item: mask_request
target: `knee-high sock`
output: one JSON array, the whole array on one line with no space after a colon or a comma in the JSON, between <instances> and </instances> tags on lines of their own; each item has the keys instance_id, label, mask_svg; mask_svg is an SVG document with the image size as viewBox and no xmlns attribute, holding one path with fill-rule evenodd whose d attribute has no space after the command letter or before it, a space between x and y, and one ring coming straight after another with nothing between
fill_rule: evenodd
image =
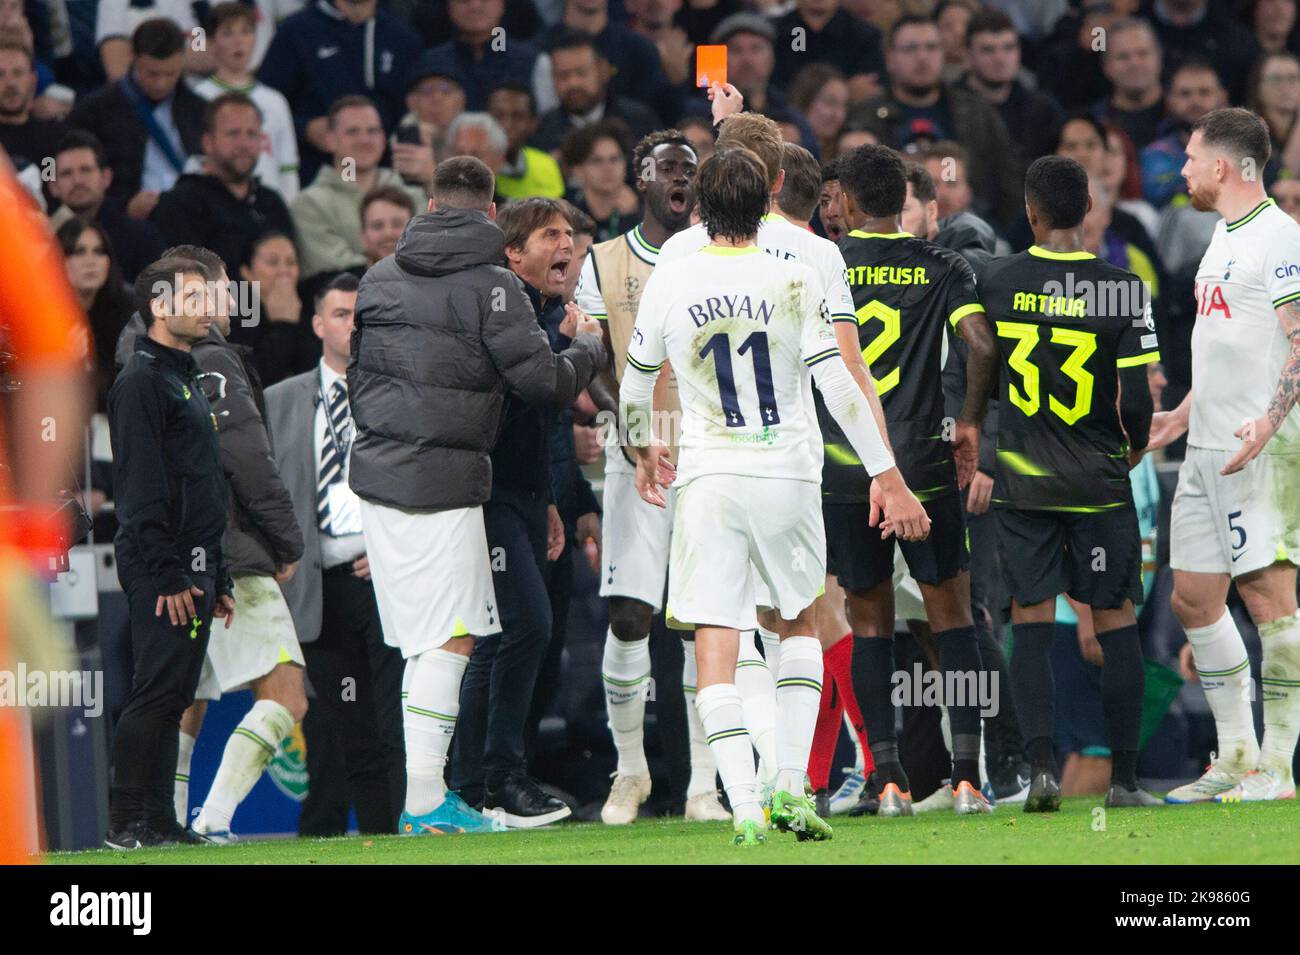
<instances>
[{"instance_id":1,"label":"knee-high sock","mask_svg":"<svg viewBox=\"0 0 1300 955\"><path fill-rule=\"evenodd\" d=\"M817 792L828 788L833 760L842 724L844 709L842 697L834 680L826 677L823 683L807 771L812 788ZM828 657L834 648L824 654Z\"/></svg>"},{"instance_id":2,"label":"knee-high sock","mask_svg":"<svg viewBox=\"0 0 1300 955\"><path fill-rule=\"evenodd\" d=\"M212 787L194 824L195 831L214 832L229 830L234 812L256 783L266 765L274 755L280 743L293 729L294 719L288 709L273 700L259 700L254 704L229 737Z\"/></svg>"},{"instance_id":3,"label":"knee-high sock","mask_svg":"<svg viewBox=\"0 0 1300 955\"><path fill-rule=\"evenodd\" d=\"M762 823L763 814L759 801L752 747L744 724L743 707L740 695L734 684L716 684L697 690L695 704L707 736L708 746L712 750L736 822L750 821Z\"/></svg>"},{"instance_id":4,"label":"knee-high sock","mask_svg":"<svg viewBox=\"0 0 1300 955\"><path fill-rule=\"evenodd\" d=\"M853 642L851 631L824 653L824 665L827 676L826 683L834 682L839 698L842 702L844 715L855 750L855 768L868 775L876 768L870 752L868 736L862 713L854 690L852 674Z\"/></svg>"},{"instance_id":5,"label":"knee-high sock","mask_svg":"<svg viewBox=\"0 0 1300 955\"><path fill-rule=\"evenodd\" d=\"M405 811L412 816L425 815L435 810L444 800L446 792L445 767L460 707L460 687L469 660L468 656L433 648L407 659L404 680L406 698L403 713L407 776Z\"/></svg>"},{"instance_id":6,"label":"knee-high sock","mask_svg":"<svg viewBox=\"0 0 1300 955\"><path fill-rule=\"evenodd\" d=\"M697 704L697 667L694 641L683 640L684 655L683 668L683 687L686 706L689 735L691 772L687 788L687 797L705 793L716 792L718 767L714 754L710 746Z\"/></svg>"},{"instance_id":7,"label":"knee-high sock","mask_svg":"<svg viewBox=\"0 0 1300 955\"><path fill-rule=\"evenodd\" d=\"M189 788L192 755L196 738L182 731L179 734L178 756L174 790L174 799L177 822L182 828L188 827Z\"/></svg>"},{"instance_id":8,"label":"knee-high sock","mask_svg":"<svg viewBox=\"0 0 1300 955\"><path fill-rule=\"evenodd\" d=\"M646 704L646 692L651 670L648 637L633 641L618 640L611 628L607 633L602 664L602 675L609 725L618 757L618 774L648 777L649 771L644 750L644 723Z\"/></svg>"},{"instance_id":9,"label":"knee-high sock","mask_svg":"<svg viewBox=\"0 0 1300 955\"><path fill-rule=\"evenodd\" d=\"M1014 644L1009 668L1012 686L1022 731L1026 741L1026 753L1034 774L1044 771L1059 775L1053 745L1054 723L1054 688L1050 654L1056 626L1054 622L1012 624Z\"/></svg>"},{"instance_id":10,"label":"knee-high sock","mask_svg":"<svg viewBox=\"0 0 1300 955\"><path fill-rule=\"evenodd\" d=\"M782 641L776 693L778 710L777 753L779 771L776 788L797 795L802 794L820 702L824 672L821 645L814 636L791 636Z\"/></svg>"},{"instance_id":11,"label":"knee-high sock","mask_svg":"<svg viewBox=\"0 0 1300 955\"><path fill-rule=\"evenodd\" d=\"M1216 722L1218 762L1231 771L1246 772L1256 768L1259 758L1259 745L1256 737L1251 706L1252 694L1252 680L1247 652L1231 613L1226 608L1219 620L1208 627L1187 629L1186 633L1192 648L1198 676Z\"/></svg>"},{"instance_id":12,"label":"knee-high sock","mask_svg":"<svg viewBox=\"0 0 1300 955\"><path fill-rule=\"evenodd\" d=\"M1101 678L1104 720L1107 741L1112 753L1112 783L1134 790L1137 786L1136 765L1140 738L1142 703L1144 688L1144 665L1138 628L1136 624L1095 634L1103 652L1104 660Z\"/></svg>"},{"instance_id":13,"label":"knee-high sock","mask_svg":"<svg viewBox=\"0 0 1300 955\"><path fill-rule=\"evenodd\" d=\"M980 715L979 690L984 681L980 679L982 667L977 636L974 625L938 632L936 636L945 688L953 687L955 699L945 700L951 730L952 784L956 788L962 780L970 783L978 790L980 786L979 758L980 740Z\"/></svg>"},{"instance_id":14,"label":"knee-high sock","mask_svg":"<svg viewBox=\"0 0 1300 955\"><path fill-rule=\"evenodd\" d=\"M895 669L892 637L862 637L855 635L853 639L851 671L854 691L861 709L871 754L882 785L893 782L905 791L909 791L909 785L899 757L895 727L895 713L892 698L892 675Z\"/></svg>"},{"instance_id":15,"label":"knee-high sock","mask_svg":"<svg viewBox=\"0 0 1300 955\"><path fill-rule=\"evenodd\" d=\"M1300 727L1300 616L1293 615L1259 626L1263 648L1262 687L1264 718L1264 731L1260 761L1261 767L1275 770L1285 776L1290 773Z\"/></svg>"},{"instance_id":16,"label":"knee-high sock","mask_svg":"<svg viewBox=\"0 0 1300 955\"><path fill-rule=\"evenodd\" d=\"M741 695L745 721L753 745L759 755L758 777L760 784L767 782L776 772L776 695L774 679L764 658L757 650L754 631L740 631L735 686Z\"/></svg>"}]
</instances>

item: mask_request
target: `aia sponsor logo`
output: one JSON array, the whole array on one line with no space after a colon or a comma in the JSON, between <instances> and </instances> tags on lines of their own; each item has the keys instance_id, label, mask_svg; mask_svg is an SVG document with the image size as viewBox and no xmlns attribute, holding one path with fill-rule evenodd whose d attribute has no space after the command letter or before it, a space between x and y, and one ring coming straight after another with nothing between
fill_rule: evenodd
<instances>
[{"instance_id":1,"label":"aia sponsor logo","mask_svg":"<svg viewBox=\"0 0 1300 955\"><path fill-rule=\"evenodd\" d=\"M1223 318L1231 320L1232 315L1221 286L1217 284L1197 283L1195 289L1198 316L1210 316L1217 312L1221 312Z\"/></svg>"}]
</instances>

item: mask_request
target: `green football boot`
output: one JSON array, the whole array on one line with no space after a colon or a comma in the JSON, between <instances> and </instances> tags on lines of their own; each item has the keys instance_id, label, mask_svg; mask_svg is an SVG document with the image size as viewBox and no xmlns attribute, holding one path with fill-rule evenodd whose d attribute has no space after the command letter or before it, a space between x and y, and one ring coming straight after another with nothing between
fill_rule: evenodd
<instances>
[{"instance_id":1,"label":"green football boot","mask_svg":"<svg viewBox=\"0 0 1300 955\"><path fill-rule=\"evenodd\" d=\"M806 795L794 796L785 791L777 791L772 798L771 819L774 827L782 831L794 833L799 841L813 840L819 841L831 839L834 831L817 813L812 799Z\"/></svg>"},{"instance_id":2,"label":"green football boot","mask_svg":"<svg viewBox=\"0 0 1300 955\"><path fill-rule=\"evenodd\" d=\"M736 824L733 839L733 845L746 848L758 846L766 843L766 836L762 824L754 821L745 821Z\"/></svg>"}]
</instances>

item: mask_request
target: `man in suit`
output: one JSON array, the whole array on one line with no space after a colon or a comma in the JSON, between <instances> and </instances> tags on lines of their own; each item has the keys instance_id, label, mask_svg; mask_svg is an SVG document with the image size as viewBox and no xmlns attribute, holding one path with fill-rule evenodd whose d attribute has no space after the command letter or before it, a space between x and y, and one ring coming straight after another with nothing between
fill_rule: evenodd
<instances>
[{"instance_id":1,"label":"man in suit","mask_svg":"<svg viewBox=\"0 0 1300 955\"><path fill-rule=\"evenodd\" d=\"M188 157L200 153L206 102L181 81L185 37L173 21L161 18L144 21L132 35L133 61L127 75L85 97L72 112L68 125L94 134L101 142L113 174L107 193L126 204L127 213L134 219L148 218L163 191L170 189L180 175Z\"/></svg>"},{"instance_id":2,"label":"man in suit","mask_svg":"<svg viewBox=\"0 0 1300 955\"><path fill-rule=\"evenodd\" d=\"M279 383L266 391L267 418L279 471L291 495L305 545L300 571L282 586L303 648L308 677L315 692L313 707L319 717L309 728L308 754L339 742L347 778L346 790L363 833L394 833L406 788L401 705L402 657L394 647L385 646L361 530L357 498L348 487L349 452L354 432L346 381L358 280L353 274L342 273L321 289L316 298L312 327L322 343L323 356L318 367ZM313 759L312 786L340 789L337 779L319 779L317 772L337 763Z\"/></svg>"}]
</instances>

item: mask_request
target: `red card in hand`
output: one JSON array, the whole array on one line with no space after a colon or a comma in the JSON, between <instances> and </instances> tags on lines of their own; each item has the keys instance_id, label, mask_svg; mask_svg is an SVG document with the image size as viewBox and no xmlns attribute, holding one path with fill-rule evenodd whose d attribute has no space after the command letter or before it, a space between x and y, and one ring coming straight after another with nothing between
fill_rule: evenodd
<instances>
[{"instance_id":1,"label":"red card in hand","mask_svg":"<svg viewBox=\"0 0 1300 955\"><path fill-rule=\"evenodd\" d=\"M708 89L715 82L721 85L727 84L727 47L723 45L704 45L696 47L696 86Z\"/></svg>"}]
</instances>

